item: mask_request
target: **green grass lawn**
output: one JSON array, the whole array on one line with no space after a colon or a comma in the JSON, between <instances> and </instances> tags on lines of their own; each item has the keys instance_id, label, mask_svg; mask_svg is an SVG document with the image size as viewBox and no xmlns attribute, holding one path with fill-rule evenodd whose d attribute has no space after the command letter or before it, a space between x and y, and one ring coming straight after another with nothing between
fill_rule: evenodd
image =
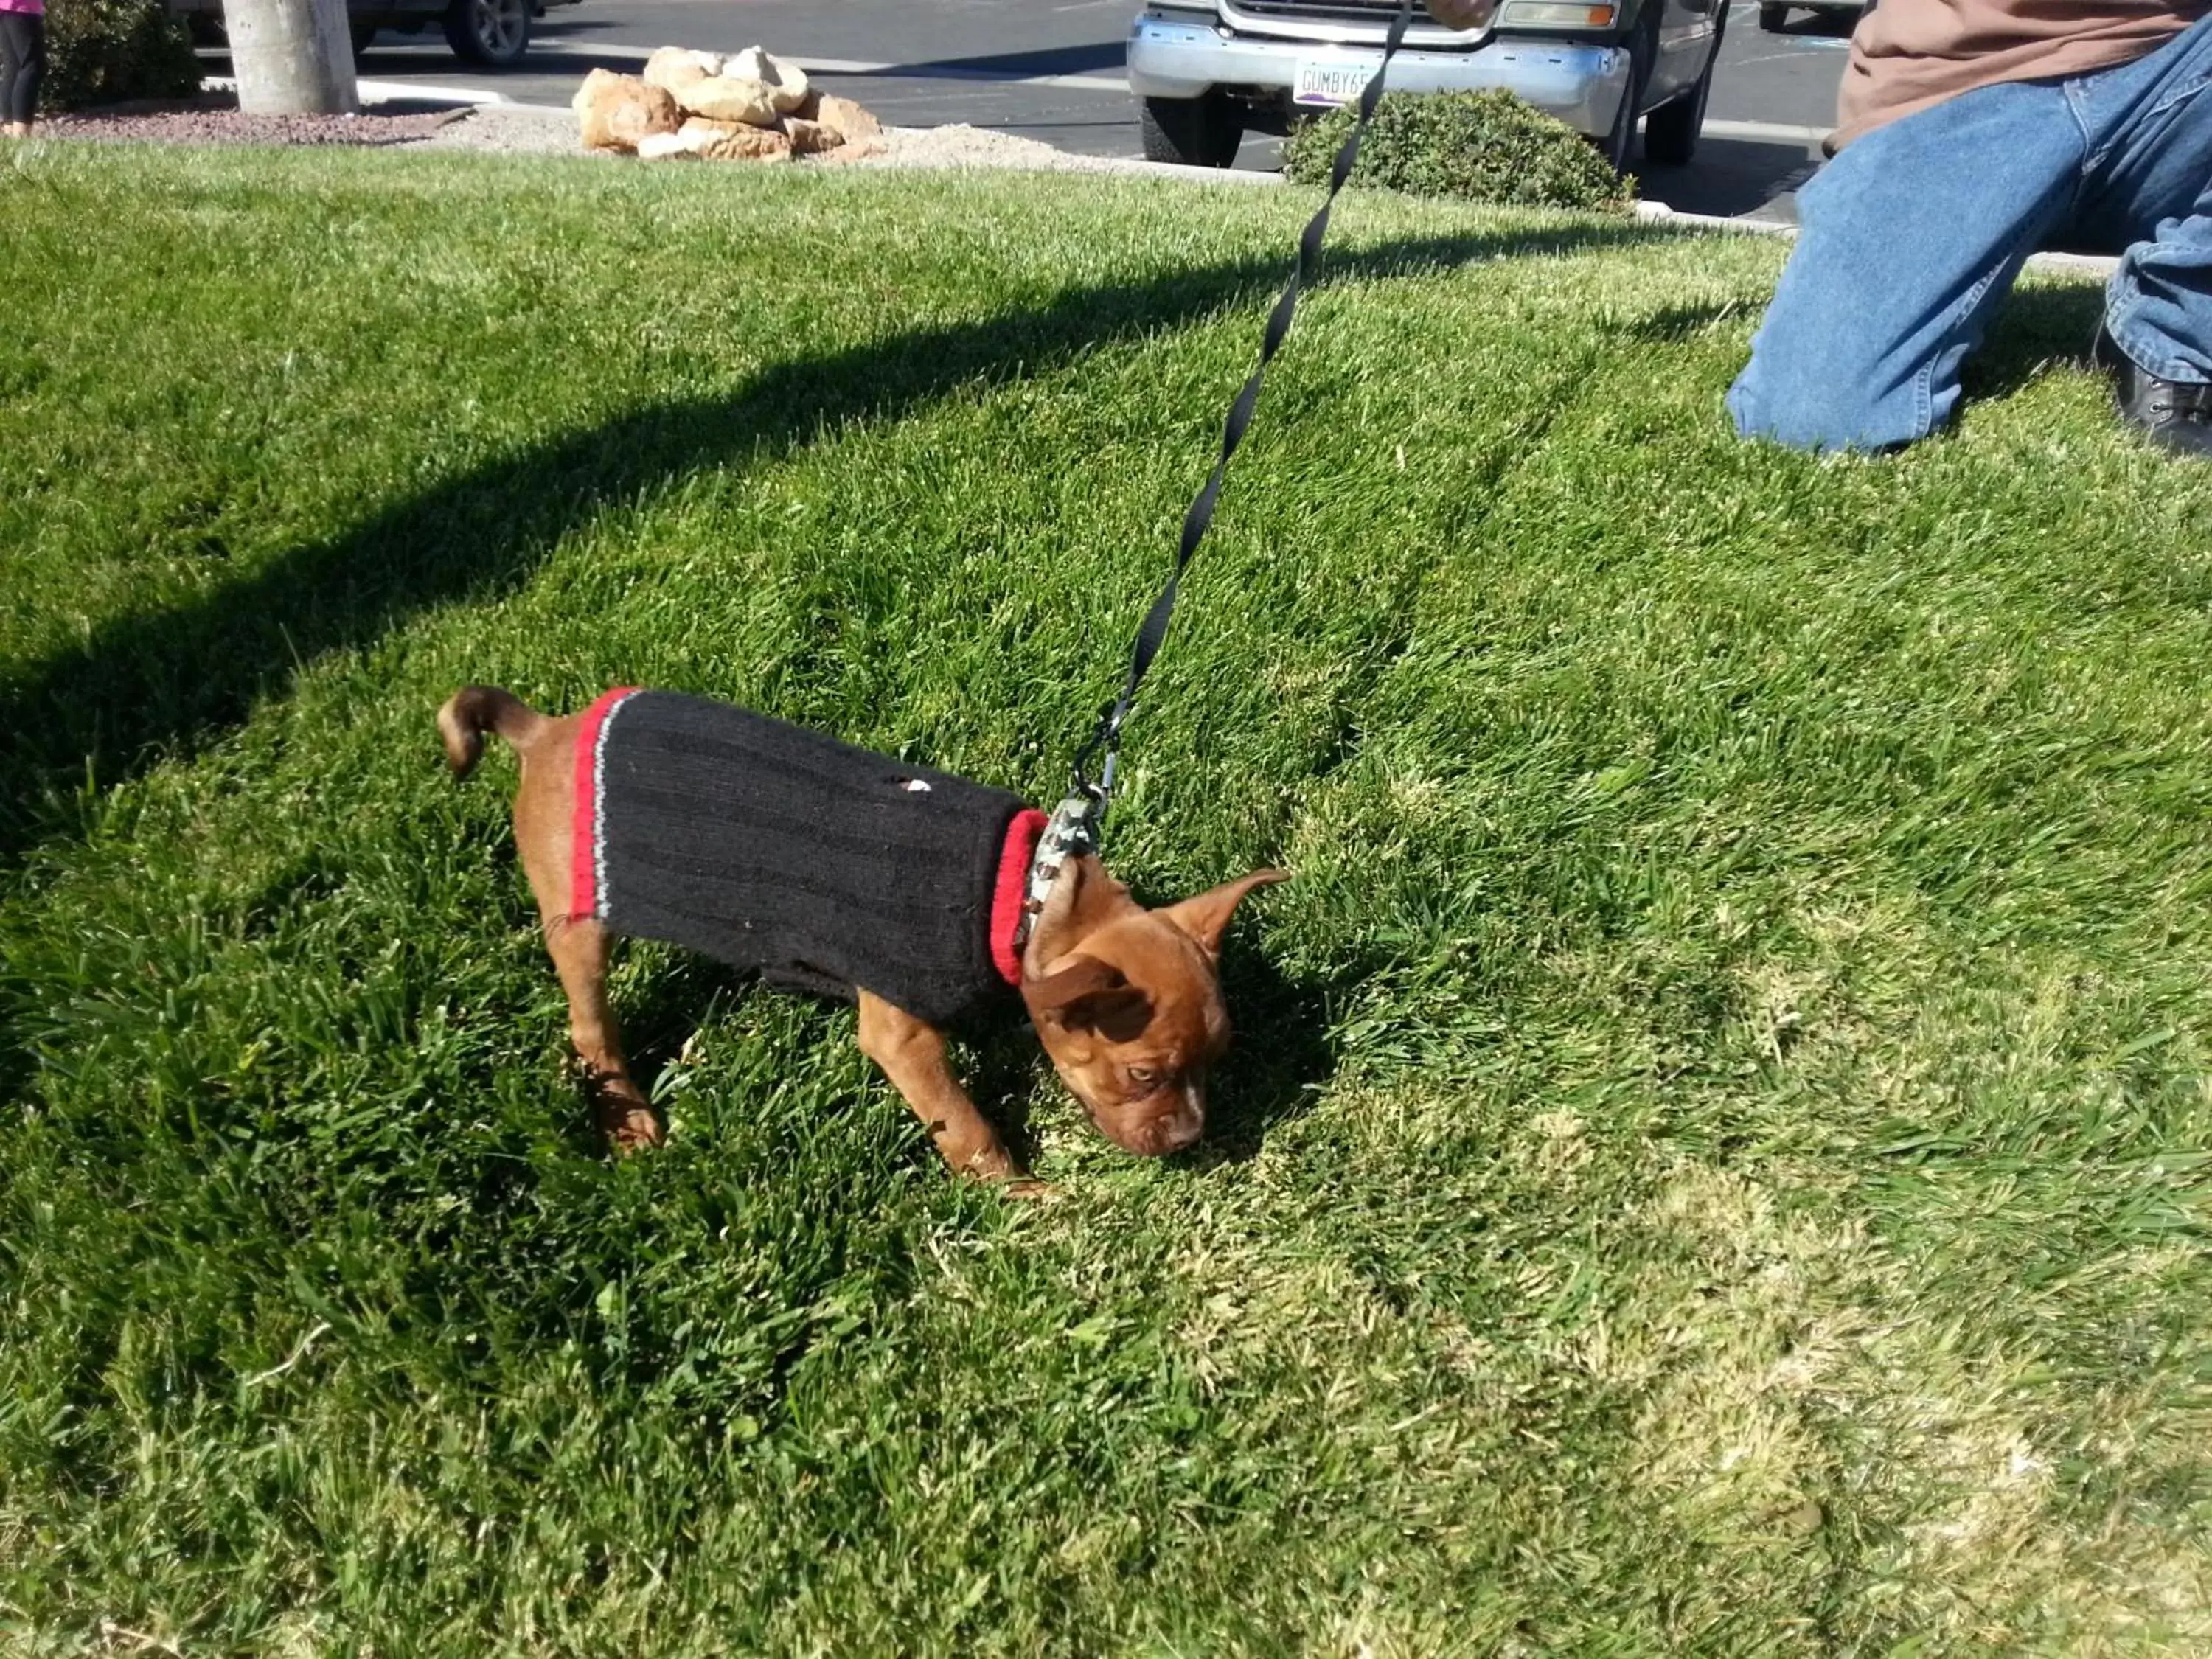
<instances>
[{"instance_id":1,"label":"green grass lawn","mask_svg":"<svg viewBox=\"0 0 2212 1659\"><path fill-rule=\"evenodd\" d=\"M1822 462L1734 443L1719 407L1784 251L1773 243L1351 198L1135 726L1109 859L1142 897L1169 898L1266 860L1296 870L1241 919L1226 972L1240 1033L1202 1153L1143 1164L1096 1139L1013 1021L972 1034L963 1067L1066 1201L1027 1207L951 1181L835 1007L754 990L673 951L632 949L616 989L672 1144L617 1166L592 1142L503 815L511 760L457 789L441 769L431 713L471 678L565 709L619 682L718 694L1048 799L1121 661L1312 195L1079 180L671 170L365 155L153 154L37 148L0 172L0 1647L212 1654L2193 1654L2212 1644L2212 1283L2207 1274L2212 880L2212 483L2123 437L2085 368L2095 289L2033 288L2004 313L1962 428L1895 460Z\"/></svg>"}]
</instances>

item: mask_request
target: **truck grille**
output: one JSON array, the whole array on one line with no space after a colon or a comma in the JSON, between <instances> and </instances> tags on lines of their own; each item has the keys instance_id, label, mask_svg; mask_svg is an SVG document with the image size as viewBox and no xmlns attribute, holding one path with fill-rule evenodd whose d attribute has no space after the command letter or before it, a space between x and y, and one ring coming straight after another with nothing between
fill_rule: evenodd
<instances>
[{"instance_id":1,"label":"truck grille","mask_svg":"<svg viewBox=\"0 0 2212 1659\"><path fill-rule=\"evenodd\" d=\"M1237 0L1237 9L1258 17L1360 22L1387 22L1399 10L1398 0ZM1416 24L1427 21L1425 13L1416 9Z\"/></svg>"}]
</instances>

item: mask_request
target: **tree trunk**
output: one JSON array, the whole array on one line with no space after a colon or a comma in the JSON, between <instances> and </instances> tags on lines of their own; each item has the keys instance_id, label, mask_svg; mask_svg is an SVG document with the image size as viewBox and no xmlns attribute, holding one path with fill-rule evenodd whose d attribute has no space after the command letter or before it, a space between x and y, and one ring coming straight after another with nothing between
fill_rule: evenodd
<instances>
[{"instance_id":1,"label":"tree trunk","mask_svg":"<svg viewBox=\"0 0 2212 1659\"><path fill-rule=\"evenodd\" d=\"M241 112L250 114L333 114L356 112L359 103L345 0L224 0L224 18Z\"/></svg>"}]
</instances>

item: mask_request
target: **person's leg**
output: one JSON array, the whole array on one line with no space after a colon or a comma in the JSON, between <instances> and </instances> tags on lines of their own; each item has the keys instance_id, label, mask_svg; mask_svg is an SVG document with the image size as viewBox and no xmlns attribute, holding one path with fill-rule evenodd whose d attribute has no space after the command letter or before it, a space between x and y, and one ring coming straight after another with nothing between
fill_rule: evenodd
<instances>
[{"instance_id":1,"label":"person's leg","mask_svg":"<svg viewBox=\"0 0 2212 1659\"><path fill-rule=\"evenodd\" d=\"M17 74L14 92L16 107L15 119L21 131L27 137L36 117L40 91L46 64L46 20L43 15L27 15L22 20L28 24L27 51Z\"/></svg>"},{"instance_id":2,"label":"person's leg","mask_svg":"<svg viewBox=\"0 0 2212 1659\"><path fill-rule=\"evenodd\" d=\"M2187 386L2212 382L2212 18L2199 22L2141 64L2078 82L2075 94L2097 144L2085 171L2081 203L2073 226L2075 240L2123 254L2108 287L2105 329L2124 355L2150 376Z\"/></svg>"},{"instance_id":3,"label":"person's leg","mask_svg":"<svg viewBox=\"0 0 2212 1659\"><path fill-rule=\"evenodd\" d=\"M25 15L10 12L0 12L0 128L9 136L21 136L19 118L15 114L18 81L23 77L28 54L29 30L21 27L29 21Z\"/></svg>"},{"instance_id":4,"label":"person's leg","mask_svg":"<svg viewBox=\"0 0 2212 1659\"><path fill-rule=\"evenodd\" d=\"M1989 314L2044 235L2069 210L2087 144L2062 86L2024 82L1979 88L1878 129L1849 145L1800 193L1801 234L1753 344L1751 360L1727 398L1740 434L1810 450L1885 449L1923 437L1948 420L1959 398L1959 365L1981 338Z\"/></svg>"}]
</instances>

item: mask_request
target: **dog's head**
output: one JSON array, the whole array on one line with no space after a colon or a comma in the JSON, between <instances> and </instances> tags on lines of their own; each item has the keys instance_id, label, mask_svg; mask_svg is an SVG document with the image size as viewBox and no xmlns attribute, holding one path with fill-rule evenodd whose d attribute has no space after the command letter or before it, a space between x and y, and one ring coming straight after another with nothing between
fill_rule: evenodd
<instances>
[{"instance_id":1,"label":"dog's head","mask_svg":"<svg viewBox=\"0 0 2212 1659\"><path fill-rule=\"evenodd\" d=\"M1060 1076L1104 1135L1126 1150L1146 1157L1178 1151L1197 1140L1204 1127L1206 1068L1227 1048L1231 1028L1218 981L1219 945L1237 904L1254 888L1287 878L1285 872L1265 868L1165 908L1147 912L1090 856L1068 860L1035 921L1024 954L1021 991L1040 1038Z\"/></svg>"}]
</instances>

